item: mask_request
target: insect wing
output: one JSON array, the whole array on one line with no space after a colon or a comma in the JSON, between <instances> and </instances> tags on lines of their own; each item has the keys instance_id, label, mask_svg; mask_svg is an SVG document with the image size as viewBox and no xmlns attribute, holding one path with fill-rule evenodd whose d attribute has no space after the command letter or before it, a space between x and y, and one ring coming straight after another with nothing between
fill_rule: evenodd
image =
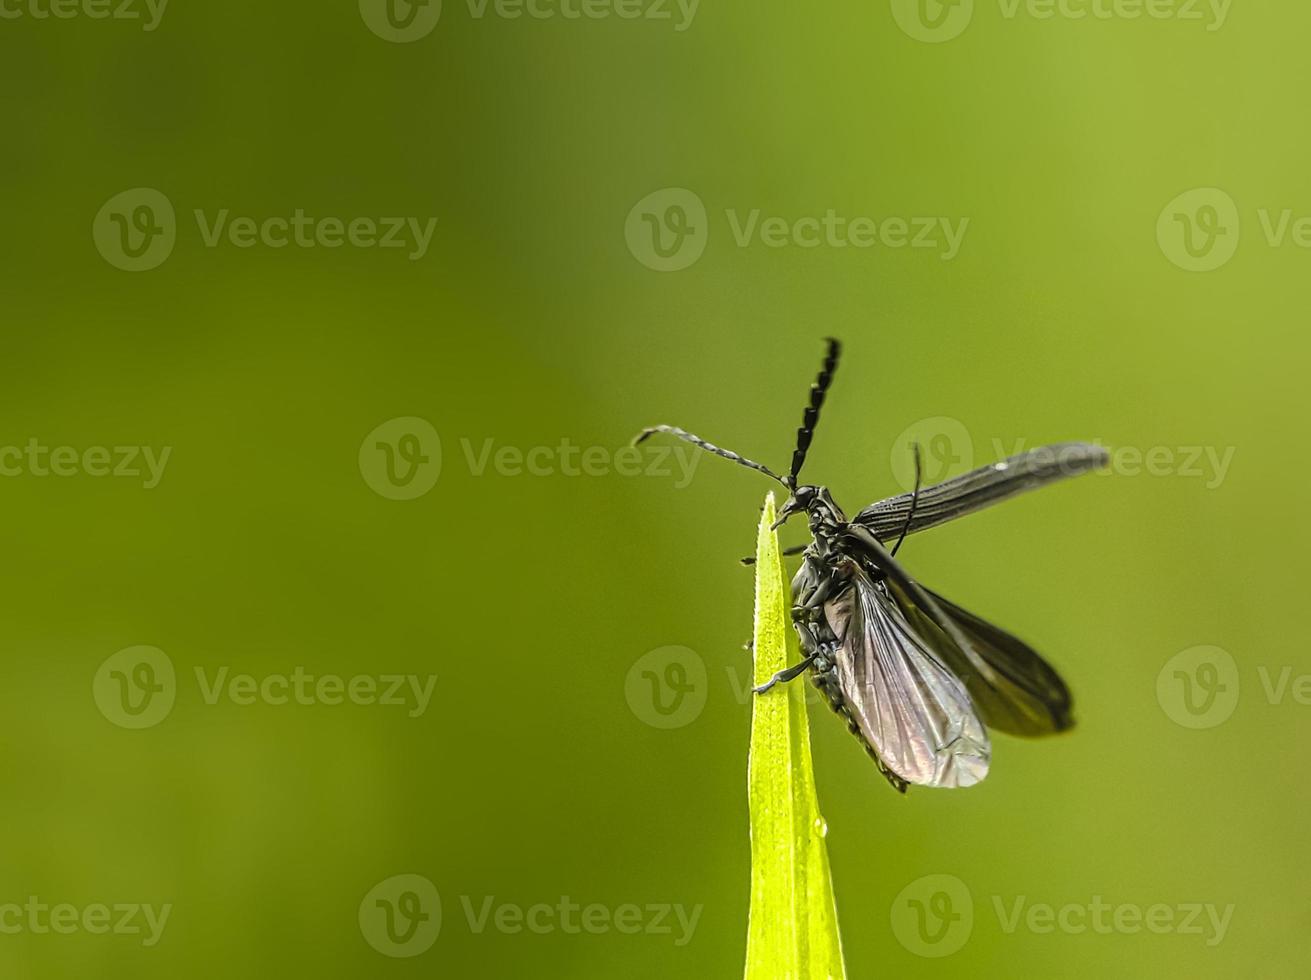
<instances>
[{"instance_id":1,"label":"insect wing","mask_svg":"<svg viewBox=\"0 0 1311 980\"><path fill-rule=\"evenodd\" d=\"M963 631L938 605L933 596L910 575L888 552L869 529L853 523L847 526L840 539L844 547L862 562L879 570L902 595L909 598L908 604L935 626L953 647L953 653L968 661L973 670L990 683L996 683L996 678L993 669L974 649Z\"/></svg>"},{"instance_id":2,"label":"insect wing","mask_svg":"<svg viewBox=\"0 0 1311 980\"><path fill-rule=\"evenodd\" d=\"M835 658L839 682L851 716L885 768L907 783L933 787L952 788L974 786L986 776L990 759L990 742L965 686L920 638L882 585L876 585L864 570L851 563L849 588L825 605L825 616L840 646Z\"/></svg>"},{"instance_id":3,"label":"insect wing","mask_svg":"<svg viewBox=\"0 0 1311 980\"><path fill-rule=\"evenodd\" d=\"M989 728L1020 736L1040 736L1060 732L1073 727L1072 698L1068 688L1054 669L1035 651L1021 640L935 593L930 593L941 611L946 614L965 635L973 652L992 668L990 676L985 678L932 621L900 590L894 586L891 593L901 610L920 636L965 684L982 720Z\"/></svg>"},{"instance_id":4,"label":"insect wing","mask_svg":"<svg viewBox=\"0 0 1311 980\"><path fill-rule=\"evenodd\" d=\"M906 533L929 529L1023 493L1104 467L1110 461L1106 448L1086 443L1071 442L1051 445L1020 454L921 490ZM853 522L867 527L882 541L895 539L902 532L912 508L913 493L907 493L872 504L856 515Z\"/></svg>"}]
</instances>

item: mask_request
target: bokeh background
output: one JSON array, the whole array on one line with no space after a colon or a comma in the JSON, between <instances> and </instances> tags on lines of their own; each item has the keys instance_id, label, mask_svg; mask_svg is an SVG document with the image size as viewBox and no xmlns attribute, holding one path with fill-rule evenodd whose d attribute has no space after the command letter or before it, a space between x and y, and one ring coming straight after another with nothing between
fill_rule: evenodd
<instances>
[{"instance_id":1,"label":"bokeh background","mask_svg":"<svg viewBox=\"0 0 1311 980\"><path fill-rule=\"evenodd\" d=\"M782 468L826 334L848 345L808 470L852 510L902 489L912 436L925 440L933 477L1039 443L1081 437L1124 450L1110 476L1084 479L910 539L901 556L921 580L1032 641L1076 690L1079 728L1047 744L997 737L992 775L973 791L893 793L826 709L811 726L848 964L852 977L1296 977L1308 972L1306 643L1305 388L1308 181L1304 102L1311 10L1290 4L1156 4L1164 19L992 2L627 8L668 17L524 16L447 0L445 8L234 1L97 19L91 2L57 18L36 1L8 4L0 24L2 349L0 510L4 515L0 710L5 747L0 904L171 906L161 935L46 931L23 910L4 911L0 969L5 977L735 977L743 965L749 873L745 797L751 578L742 567L768 481L708 458L687 479L654 456L615 456L642 424L673 421ZM226 216L438 219L428 250L207 242L202 232ZM317 677L435 676L427 707L205 697L216 677L290 675L298 668ZM1096 903L1155 912L1170 928L1043 928L1008 926L1013 909ZM828 211L875 222L876 244L771 245L773 232L734 235L755 214L807 239ZM170 450L162 476L98 476L98 446ZM966 222L959 248L898 246L898 218ZM545 915L514 932L515 914L565 900L602 907L595 935ZM700 910L690 936L644 930L659 904ZM948 875L949 918L893 928L942 892ZM64 454L59 477L24 455L30 442ZM1222 935L1202 915L1181 929L1190 904L1230 911ZM615 927L639 905L638 935Z\"/></svg>"}]
</instances>

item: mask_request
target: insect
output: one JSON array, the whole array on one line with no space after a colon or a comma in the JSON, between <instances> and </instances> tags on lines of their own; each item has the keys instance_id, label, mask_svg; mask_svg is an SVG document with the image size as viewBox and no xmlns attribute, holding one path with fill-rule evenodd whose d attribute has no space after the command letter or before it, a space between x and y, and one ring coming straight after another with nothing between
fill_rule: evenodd
<instances>
[{"instance_id":1,"label":"insect","mask_svg":"<svg viewBox=\"0 0 1311 980\"><path fill-rule=\"evenodd\" d=\"M634 443L663 432L766 475L782 484L789 494L773 526L776 530L795 514L807 515L811 542L783 553L803 556L792 586L792 617L804 658L755 690L758 695L811 671L812 680L862 743L892 787L904 793L909 785L949 788L974 786L988 774L991 757L990 729L1021 736L1043 736L1072 728L1072 695L1056 671L1026 643L919 584L895 558L907 535L933 528L1018 494L1100 468L1109 461L1105 448L1075 441L1035 449L928 487L922 487L922 455L914 446L915 482L913 491L872 504L848 520L826 487L801 484L799 478L842 352L840 342L830 339L823 365L811 389L788 476L672 425L645 428Z\"/></svg>"}]
</instances>

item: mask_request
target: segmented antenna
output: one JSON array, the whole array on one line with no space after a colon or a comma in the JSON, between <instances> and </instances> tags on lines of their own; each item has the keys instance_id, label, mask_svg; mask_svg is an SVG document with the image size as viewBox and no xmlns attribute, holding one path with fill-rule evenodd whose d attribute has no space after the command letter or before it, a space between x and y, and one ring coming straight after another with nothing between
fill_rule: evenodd
<instances>
[{"instance_id":1,"label":"segmented antenna","mask_svg":"<svg viewBox=\"0 0 1311 980\"><path fill-rule=\"evenodd\" d=\"M661 433L672 435L706 451L762 473L790 488L790 484L782 477L763 464L748 459L730 450L724 449L678 427L666 425L659 425L645 428L633 441L633 445L638 445L654 434Z\"/></svg>"},{"instance_id":2,"label":"segmented antenna","mask_svg":"<svg viewBox=\"0 0 1311 980\"><path fill-rule=\"evenodd\" d=\"M797 438L790 475L785 482L792 489L796 488L800 472L804 464L827 392L832 383L841 353L841 343L833 338L826 338L828 345L827 353L820 372L810 391L810 403L804 414L802 426L798 429Z\"/></svg>"}]
</instances>

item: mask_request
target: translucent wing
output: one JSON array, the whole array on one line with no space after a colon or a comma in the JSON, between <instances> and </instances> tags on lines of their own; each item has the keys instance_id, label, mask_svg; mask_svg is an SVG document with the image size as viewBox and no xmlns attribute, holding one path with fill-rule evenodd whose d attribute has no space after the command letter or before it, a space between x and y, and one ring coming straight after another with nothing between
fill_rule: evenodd
<instances>
[{"instance_id":1,"label":"translucent wing","mask_svg":"<svg viewBox=\"0 0 1311 980\"><path fill-rule=\"evenodd\" d=\"M908 533L926 530L1022 493L1101 468L1109 462L1106 448L1086 443L1070 442L1041 447L921 490ZM857 514L853 521L868 528L881 540L892 540L900 535L911 510L912 494L906 493L871 505Z\"/></svg>"},{"instance_id":2,"label":"translucent wing","mask_svg":"<svg viewBox=\"0 0 1311 980\"><path fill-rule=\"evenodd\" d=\"M990 664L979 655L958 623L943 611L931 593L917 582L891 555L868 528L852 523L840 533L839 540L850 553L859 557L863 567L877 569L886 581L896 588L898 596L904 597L903 610L913 610L916 616L933 624L945 643L949 644L955 657L968 661L972 670L991 685L998 680ZM912 618L912 625L920 620Z\"/></svg>"},{"instance_id":3,"label":"translucent wing","mask_svg":"<svg viewBox=\"0 0 1311 980\"><path fill-rule=\"evenodd\" d=\"M1071 694L1059 675L1039 654L1021 640L935 593L930 592L939 609L964 633L972 652L990 666L991 672L987 678L974 669L973 664L918 606L894 585L891 591L896 603L920 636L964 683L987 728L1022 736L1038 736L1056 733L1073 727Z\"/></svg>"},{"instance_id":4,"label":"translucent wing","mask_svg":"<svg viewBox=\"0 0 1311 980\"><path fill-rule=\"evenodd\" d=\"M838 680L852 720L885 769L906 783L943 788L970 787L986 777L990 759L990 742L966 688L915 631L882 583L876 583L854 561L846 564L850 585L842 594L825 605L825 615L839 646L835 657Z\"/></svg>"}]
</instances>

